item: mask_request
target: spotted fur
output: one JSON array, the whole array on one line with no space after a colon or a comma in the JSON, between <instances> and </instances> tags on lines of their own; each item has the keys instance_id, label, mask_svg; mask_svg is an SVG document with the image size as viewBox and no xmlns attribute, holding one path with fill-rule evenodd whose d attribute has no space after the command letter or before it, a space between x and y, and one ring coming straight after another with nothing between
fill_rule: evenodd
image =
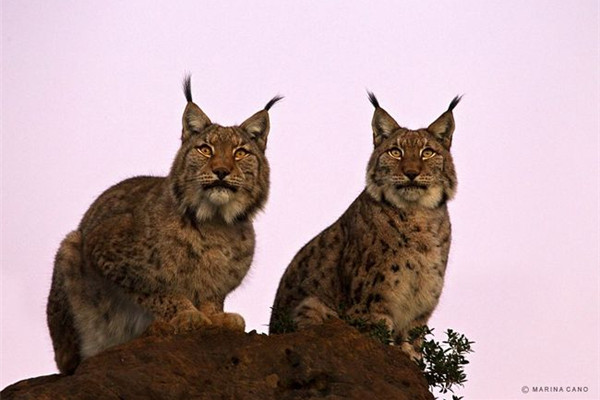
<instances>
[{"instance_id":1,"label":"spotted fur","mask_svg":"<svg viewBox=\"0 0 600 400\"><path fill-rule=\"evenodd\" d=\"M441 295L451 239L451 227L446 203L454 196L457 182L450 147L454 124L452 110L461 98L455 98L451 103L449 109L426 129L411 130L402 127L382 108L374 95L369 92L369 98L375 109L372 123L374 147L367 169L366 188L338 220L305 245L296 255L282 277L274 303L270 326L271 333L282 332L281 325L276 319L284 315L290 317L299 329L336 317L362 320L374 323L384 322L393 334L397 343L403 343L408 331L414 327L425 324L434 310ZM410 346L404 346L405 351L415 357L419 356Z\"/></svg>"},{"instance_id":2,"label":"spotted fur","mask_svg":"<svg viewBox=\"0 0 600 400\"><path fill-rule=\"evenodd\" d=\"M249 269L253 257L255 242L252 218L266 201L269 187L269 167L265 154L267 136L269 131L269 117L266 108L256 113L239 126L226 127L212 122L192 100L190 77L184 81L184 92L188 101L183 117L182 143L167 177L137 177L120 182L103 193L89 208L77 229L69 234L62 243L56 256L52 284L47 307L47 318L58 367L62 373L72 373L81 361L107 348L127 341L140 335L155 319L170 323L178 330L193 329L207 325L219 325L234 329L244 329L244 319L237 314L222 312L225 297L239 285ZM278 100L277 96L266 105L268 109Z\"/></svg>"}]
</instances>

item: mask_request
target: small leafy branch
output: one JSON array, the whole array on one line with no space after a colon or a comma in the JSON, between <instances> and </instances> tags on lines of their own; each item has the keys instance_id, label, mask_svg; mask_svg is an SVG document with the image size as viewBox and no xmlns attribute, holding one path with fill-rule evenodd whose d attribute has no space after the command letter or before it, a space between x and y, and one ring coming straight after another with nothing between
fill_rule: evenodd
<instances>
[{"instance_id":1,"label":"small leafy branch","mask_svg":"<svg viewBox=\"0 0 600 400\"><path fill-rule=\"evenodd\" d=\"M447 339L440 344L433 337L433 329L426 326L413 329L409 334L408 342L421 350L422 358L416 361L423 373L431 389L436 390L443 394L450 392L454 394L454 388L457 386L463 387L467 380L464 368L470 362L466 359L466 355L473 352L472 347L473 342L468 340L464 335L449 329L446 332ZM452 394L452 400L459 400L463 398Z\"/></svg>"}]
</instances>

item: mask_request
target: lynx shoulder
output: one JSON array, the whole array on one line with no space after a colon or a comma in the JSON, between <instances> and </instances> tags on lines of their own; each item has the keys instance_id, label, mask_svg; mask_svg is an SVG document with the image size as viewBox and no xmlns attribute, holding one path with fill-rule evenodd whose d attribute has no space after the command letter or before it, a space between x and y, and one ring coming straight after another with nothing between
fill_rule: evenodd
<instances>
[{"instance_id":1,"label":"lynx shoulder","mask_svg":"<svg viewBox=\"0 0 600 400\"><path fill-rule=\"evenodd\" d=\"M441 295L451 239L451 227L446 203L453 198L457 183L455 170L450 150L454 128L453 110L461 98L456 97L445 112L426 129L411 130L402 127L381 107L373 94L368 93L375 110L372 123L374 149L367 166L366 188L339 219L303 247L295 256L281 279L274 303L269 330L275 334L286 329L281 319L288 321L295 329L321 323L331 317L361 320L372 323L384 323L393 334L397 343L403 343L407 332L414 327L425 324L434 310Z\"/></svg>"},{"instance_id":2,"label":"lynx shoulder","mask_svg":"<svg viewBox=\"0 0 600 400\"><path fill-rule=\"evenodd\" d=\"M239 315L222 311L226 296L239 285L249 269L253 257L255 241L252 218L265 203L269 188L269 167L265 154L269 124L268 110L281 97L275 97L265 107L238 126L222 126L212 122L192 100L190 77L183 82L187 105L184 111L181 144L167 177L137 177L120 182L100 195L85 214L78 228L66 236L57 253L47 308L47 320L59 370L63 373L72 373L82 359L92 356L105 349L140 336L154 320L170 323L178 330L187 330L209 325L218 325L233 329L244 330L244 319Z\"/></svg>"}]
</instances>

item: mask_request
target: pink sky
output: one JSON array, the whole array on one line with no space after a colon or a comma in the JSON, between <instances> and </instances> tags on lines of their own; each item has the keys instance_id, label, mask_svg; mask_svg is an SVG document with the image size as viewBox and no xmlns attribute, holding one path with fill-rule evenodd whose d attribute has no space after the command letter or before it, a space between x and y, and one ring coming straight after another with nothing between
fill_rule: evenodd
<instances>
[{"instance_id":1,"label":"pink sky","mask_svg":"<svg viewBox=\"0 0 600 400\"><path fill-rule=\"evenodd\" d=\"M272 128L267 152L272 168L272 191L266 210L256 220L258 246L253 267L243 284L227 301L226 309L244 314L249 330L265 331L279 278L298 248L339 216L363 188L366 164L372 148L370 124L373 110L366 97L366 88L375 92L384 108L400 123L413 129L426 126L442 113L455 94L466 94L454 113L457 126L452 147L459 178L458 197L450 204L454 236L445 292L430 324L440 333L451 327L477 342L467 372L469 381L461 393L467 399L591 399L599 397L599 185L598 162L599 50L597 1L381 1L376 4L358 1L163 2L129 1L76 2L3 0L2 7L2 291L0 388L21 379L56 372L45 320L45 307L55 252L63 236L75 227L93 199L112 184L131 176L143 174L166 175L178 146L181 116L186 102L179 86L185 71L192 72L194 99L212 120L226 125L242 122L279 92L287 97L271 111ZM523 386L587 387L587 393L520 393Z\"/></svg>"}]
</instances>

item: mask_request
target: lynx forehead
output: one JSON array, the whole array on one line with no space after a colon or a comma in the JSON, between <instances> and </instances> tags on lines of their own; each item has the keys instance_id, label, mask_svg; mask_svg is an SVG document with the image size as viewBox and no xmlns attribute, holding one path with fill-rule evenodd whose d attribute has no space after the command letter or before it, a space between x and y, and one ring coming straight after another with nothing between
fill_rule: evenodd
<instances>
[{"instance_id":1,"label":"lynx forehead","mask_svg":"<svg viewBox=\"0 0 600 400\"><path fill-rule=\"evenodd\" d=\"M438 303L442 290L450 243L450 222L446 204L454 195L457 181L450 150L454 128L452 110L461 98L456 97L445 112L427 128L414 130L401 127L379 104L374 95L370 93L369 97L375 109L372 122L374 148L367 167L366 188L339 219L305 245L296 255L286 270L280 282L271 316L270 331L276 333L320 323L329 318L339 317L371 323L383 322L393 334L396 342L411 356L418 357L417 351L406 343L407 333L413 328L426 323Z\"/></svg>"}]
</instances>

